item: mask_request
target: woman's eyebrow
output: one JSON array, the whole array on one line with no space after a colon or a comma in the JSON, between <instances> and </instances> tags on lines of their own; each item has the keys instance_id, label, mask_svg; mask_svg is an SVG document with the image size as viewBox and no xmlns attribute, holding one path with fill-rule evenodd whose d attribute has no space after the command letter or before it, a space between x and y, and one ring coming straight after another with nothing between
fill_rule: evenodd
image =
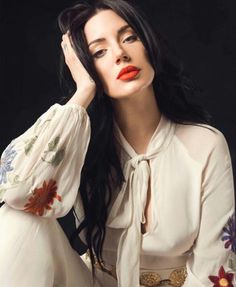
<instances>
[{"instance_id":1,"label":"woman's eyebrow","mask_svg":"<svg viewBox=\"0 0 236 287\"><path fill-rule=\"evenodd\" d=\"M119 36L123 33L129 28L131 27L127 24L118 29L117 34ZM88 47L93 44L95 43L102 42L106 40L105 38L100 38L96 39L92 41L88 44Z\"/></svg>"}]
</instances>

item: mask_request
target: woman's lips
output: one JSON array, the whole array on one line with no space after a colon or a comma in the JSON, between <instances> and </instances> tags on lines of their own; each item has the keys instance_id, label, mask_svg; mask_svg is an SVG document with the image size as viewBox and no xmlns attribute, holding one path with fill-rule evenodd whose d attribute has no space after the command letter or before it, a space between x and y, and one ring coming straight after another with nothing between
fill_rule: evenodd
<instances>
[{"instance_id":1,"label":"woman's lips","mask_svg":"<svg viewBox=\"0 0 236 287\"><path fill-rule=\"evenodd\" d=\"M117 81L119 79L125 74L129 74L130 75L129 76L127 75L124 77L122 78L126 79L126 78L132 75L132 77L131 77L132 79L134 74L130 74L131 72L138 72L140 69L139 68L132 65L129 65L121 69L117 77Z\"/></svg>"},{"instance_id":2,"label":"woman's lips","mask_svg":"<svg viewBox=\"0 0 236 287\"><path fill-rule=\"evenodd\" d=\"M136 70L122 74L119 78L121 80L129 80L134 78L138 75L136 74L139 74L140 70Z\"/></svg>"}]
</instances>

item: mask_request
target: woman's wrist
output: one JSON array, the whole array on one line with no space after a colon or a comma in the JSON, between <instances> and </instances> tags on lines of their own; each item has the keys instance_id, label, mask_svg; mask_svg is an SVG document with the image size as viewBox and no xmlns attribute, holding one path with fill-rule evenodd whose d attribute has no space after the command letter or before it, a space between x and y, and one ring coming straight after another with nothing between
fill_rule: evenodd
<instances>
[{"instance_id":1,"label":"woman's wrist","mask_svg":"<svg viewBox=\"0 0 236 287\"><path fill-rule=\"evenodd\" d=\"M72 103L77 104L85 108L86 109L89 105L93 99L95 95L95 91L93 89L92 91L89 89L84 89L80 88L82 89L78 89L67 103Z\"/></svg>"}]
</instances>

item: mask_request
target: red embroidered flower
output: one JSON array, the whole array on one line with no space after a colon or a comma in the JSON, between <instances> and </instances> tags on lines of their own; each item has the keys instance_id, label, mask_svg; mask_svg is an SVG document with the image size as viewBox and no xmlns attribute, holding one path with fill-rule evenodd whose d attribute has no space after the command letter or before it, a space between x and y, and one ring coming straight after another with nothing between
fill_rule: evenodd
<instances>
[{"instance_id":1,"label":"red embroidered flower","mask_svg":"<svg viewBox=\"0 0 236 287\"><path fill-rule=\"evenodd\" d=\"M51 179L50 179L47 185L46 181L43 182L43 186L39 188L35 188L33 192L33 196L30 197L28 203L23 206L27 208L23 209L27 212L30 212L37 215L41 216L44 214L44 210L46 209L48 210L52 209L50 205L52 205L54 201L55 197L58 201L61 201L61 196L58 195L56 191L57 190L56 181Z\"/></svg>"},{"instance_id":2,"label":"red embroidered flower","mask_svg":"<svg viewBox=\"0 0 236 287\"><path fill-rule=\"evenodd\" d=\"M219 270L218 276L212 276L212 275L207 278L211 279L209 280L214 283L214 286L212 287L234 287L232 283L232 282L234 275L235 274L231 273L225 272L224 268L222 265Z\"/></svg>"}]
</instances>

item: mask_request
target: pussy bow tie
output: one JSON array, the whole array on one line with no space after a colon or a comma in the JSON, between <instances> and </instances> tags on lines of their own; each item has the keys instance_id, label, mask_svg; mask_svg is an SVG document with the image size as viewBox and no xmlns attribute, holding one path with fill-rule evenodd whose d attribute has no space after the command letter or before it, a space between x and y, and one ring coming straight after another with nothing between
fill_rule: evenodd
<instances>
[{"instance_id":1,"label":"pussy bow tie","mask_svg":"<svg viewBox=\"0 0 236 287\"><path fill-rule=\"evenodd\" d=\"M125 168L125 183L119 193L117 198L112 207L110 214L109 214L107 226L114 228L122 228L124 229L119 240L117 255L116 269L118 281L118 286L121 287L139 286L139 252L141 248L141 223L145 223L144 211L146 203L146 197L148 186L148 182L150 174L150 168L146 158L143 155L127 162Z\"/></svg>"},{"instance_id":2,"label":"pussy bow tie","mask_svg":"<svg viewBox=\"0 0 236 287\"><path fill-rule=\"evenodd\" d=\"M125 163L124 172L125 181L110 211L107 222L107 227L118 229L123 229L118 243L116 269L118 283L118 287L139 287L140 252L142 245L141 223L145 223L145 217L144 212L147 199L147 193L150 174L151 173L150 166L148 161L157 157L161 150L167 146L170 142L174 132L174 126L170 121L162 119L162 128L158 133L156 142L154 138L154 144L150 151L143 155L136 155Z\"/></svg>"}]
</instances>

